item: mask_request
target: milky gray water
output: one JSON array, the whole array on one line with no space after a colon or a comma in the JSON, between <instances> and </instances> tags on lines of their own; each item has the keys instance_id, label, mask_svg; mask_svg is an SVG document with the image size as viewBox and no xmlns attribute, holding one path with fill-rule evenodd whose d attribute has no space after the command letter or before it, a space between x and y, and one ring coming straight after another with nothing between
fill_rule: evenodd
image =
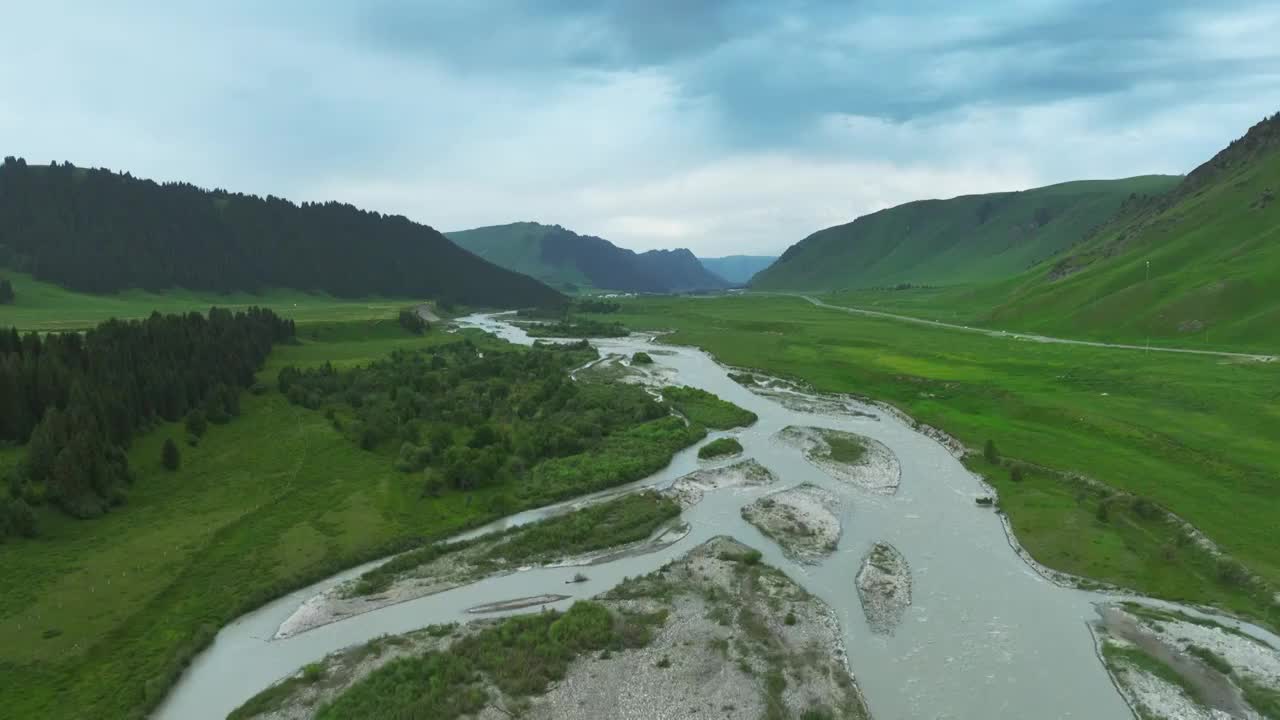
<instances>
[{"instance_id":1,"label":"milky gray water","mask_svg":"<svg viewBox=\"0 0 1280 720\"><path fill-rule=\"evenodd\" d=\"M707 354L693 348L654 346L645 338L592 341L604 354L650 350L658 367L673 372L678 383L707 390L760 415L754 426L731 434L739 438L746 454L774 472L779 481L768 488L715 490L683 515L692 528L688 536L661 551L589 567L585 584L565 584L580 568L544 568L491 578L464 587L358 615L283 640L269 641L279 626L304 600L368 568L358 567L271 603L223 628L213 645L198 657L154 716L165 720L220 719L252 695L327 653L389 633L403 633L430 624L474 619L464 611L480 603L549 593L585 598L603 592L626 577L650 572L713 536L726 533L762 551L765 561L779 568L833 608L841 624L850 667L878 720L917 718L1076 718L1090 720L1126 720L1132 717L1097 656L1089 627L1099 595L1057 586L1043 579L1013 551L996 513L973 502L986 489L945 448L877 408L861 407L876 417L792 411L737 384ZM837 551L816 567L787 560L775 544L741 519L739 509L760 495L808 481L838 493L844 532ZM900 488L894 496L870 495L834 479L806 461L799 449L774 442L771 436L788 425L818 426L854 432L879 440L895 453L903 468ZM894 544L910 563L914 582L912 604L894 635L875 635L868 630L853 582L863 556L877 540ZM695 446L679 453L665 470L628 487L663 487L700 467ZM522 331L493 317L471 316L463 324L493 331L514 342L530 342ZM565 508L561 506L518 514L489 528L535 521Z\"/></svg>"}]
</instances>

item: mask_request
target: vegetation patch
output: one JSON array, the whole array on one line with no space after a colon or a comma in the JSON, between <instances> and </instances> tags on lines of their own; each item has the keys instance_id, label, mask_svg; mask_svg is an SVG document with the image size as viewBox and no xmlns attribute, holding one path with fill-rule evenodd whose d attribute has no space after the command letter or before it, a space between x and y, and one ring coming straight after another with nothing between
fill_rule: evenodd
<instances>
[{"instance_id":1,"label":"vegetation patch","mask_svg":"<svg viewBox=\"0 0 1280 720\"><path fill-rule=\"evenodd\" d=\"M736 438L728 437L714 439L699 449L698 453L698 457L702 459L713 459L731 456L739 454L744 451L741 444Z\"/></svg>"},{"instance_id":2,"label":"vegetation patch","mask_svg":"<svg viewBox=\"0 0 1280 720\"><path fill-rule=\"evenodd\" d=\"M630 334L630 330L620 323L600 321L586 318L576 318L572 320L565 320L547 323L536 323L526 324L524 328L530 336L542 338L602 338L625 337Z\"/></svg>"},{"instance_id":3,"label":"vegetation patch","mask_svg":"<svg viewBox=\"0 0 1280 720\"><path fill-rule=\"evenodd\" d=\"M688 419L691 423L704 426L710 429L723 430L752 425L758 418L756 414L721 399L709 392L697 388L669 386L662 389L662 396L674 409Z\"/></svg>"}]
</instances>

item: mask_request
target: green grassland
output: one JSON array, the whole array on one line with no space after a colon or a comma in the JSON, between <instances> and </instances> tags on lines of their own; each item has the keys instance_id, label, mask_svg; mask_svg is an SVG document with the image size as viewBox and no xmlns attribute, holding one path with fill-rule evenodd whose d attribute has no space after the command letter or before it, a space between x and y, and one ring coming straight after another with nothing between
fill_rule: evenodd
<instances>
[{"instance_id":1,"label":"green grassland","mask_svg":"<svg viewBox=\"0 0 1280 720\"><path fill-rule=\"evenodd\" d=\"M1005 456L1059 471L1082 474L1161 505L1187 519L1272 586L1280 585L1280 549L1272 534L1279 524L1280 446L1280 365L1036 343L859 316L815 307L800 298L752 295L715 299L652 298L629 301L614 318L636 328L676 330L668 342L703 346L724 362L810 382L818 390L856 393L895 403L922 422L941 427L976 449L992 438ZM1109 501L1106 520L1098 518L1104 498L1051 472L1026 472L1021 483L1010 482L1007 467L992 467L974 463L994 481L1021 540L1037 559L1053 567L1170 598L1210 603L1280 626L1280 610L1268 596L1223 580L1220 568L1180 538L1176 528L1133 511L1131 502Z\"/></svg>"},{"instance_id":2,"label":"green grassland","mask_svg":"<svg viewBox=\"0 0 1280 720\"><path fill-rule=\"evenodd\" d=\"M394 319L397 309L419 302L410 299L370 298L354 300L284 289L266 291L260 294L200 292L176 289L160 293L132 290L115 294L89 295L37 280L28 275L0 268L0 276L11 280L15 293L15 303L0 306L0 328L13 326L23 330L50 331L86 329L111 318L128 319L145 317L154 311L165 313L204 312L214 306L237 310L253 306L269 307L282 316L302 323Z\"/></svg>"},{"instance_id":3,"label":"green grassland","mask_svg":"<svg viewBox=\"0 0 1280 720\"><path fill-rule=\"evenodd\" d=\"M457 335L433 331L419 337L406 332L392 319L319 322L299 328L299 344L277 346L258 378L270 391L242 396L242 415L225 425L212 426L197 447L187 446L181 424L164 424L136 440L128 455L137 477L126 505L97 520L74 520L47 508L38 509L39 536L0 544L5 589L0 601L0 718L140 717L161 698L189 660L229 620L289 590L362 562L482 523L550 495L569 494L583 477L594 485L626 481L653 470L656 443L672 453L703 435L672 417L639 426L598 450L618 462L568 457L540 466L530 492L513 495L511 487L493 486L423 498L421 477L396 471L394 447L365 451L338 431L322 413L294 405L275 389L275 375L285 366L365 364L392 351L457 341ZM160 447L167 438L177 439L183 456L177 472L162 469ZM470 332L479 349L498 352L510 346ZM16 463L20 449L0 449L0 465Z\"/></svg>"}]
</instances>

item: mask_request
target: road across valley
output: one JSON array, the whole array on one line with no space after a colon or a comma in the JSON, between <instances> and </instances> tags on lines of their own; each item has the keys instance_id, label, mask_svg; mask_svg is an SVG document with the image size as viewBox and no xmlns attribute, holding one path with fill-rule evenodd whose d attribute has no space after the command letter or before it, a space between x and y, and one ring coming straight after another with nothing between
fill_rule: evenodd
<instances>
[{"instance_id":1,"label":"road across valley","mask_svg":"<svg viewBox=\"0 0 1280 720\"><path fill-rule=\"evenodd\" d=\"M1214 356L1263 362L1275 362L1278 356L1272 355L1184 348L1108 343L1093 341L1070 339L973 327L878 311L830 304L806 295L797 295L818 307L875 317L908 322L929 326L980 333L993 337L1001 337L1041 342L1118 349Z\"/></svg>"}]
</instances>

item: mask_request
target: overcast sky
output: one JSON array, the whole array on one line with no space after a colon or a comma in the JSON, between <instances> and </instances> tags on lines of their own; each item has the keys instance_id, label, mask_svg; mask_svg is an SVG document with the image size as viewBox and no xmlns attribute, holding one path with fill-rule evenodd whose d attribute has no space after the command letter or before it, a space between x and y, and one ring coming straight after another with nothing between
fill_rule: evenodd
<instances>
[{"instance_id":1,"label":"overcast sky","mask_svg":"<svg viewBox=\"0 0 1280 720\"><path fill-rule=\"evenodd\" d=\"M5 62L0 63L0 154L129 170L134 175L304 200L342 200L450 230L522 220L555 223L635 249L688 246L701 256L777 252L815 230L912 199L1025 188L1071 179L1186 172L1280 105L1280 3L1265 1L1064 2L1057 0L884 1L692 0L499 2L495 0L304 2L77 2L0 0Z\"/></svg>"}]
</instances>

